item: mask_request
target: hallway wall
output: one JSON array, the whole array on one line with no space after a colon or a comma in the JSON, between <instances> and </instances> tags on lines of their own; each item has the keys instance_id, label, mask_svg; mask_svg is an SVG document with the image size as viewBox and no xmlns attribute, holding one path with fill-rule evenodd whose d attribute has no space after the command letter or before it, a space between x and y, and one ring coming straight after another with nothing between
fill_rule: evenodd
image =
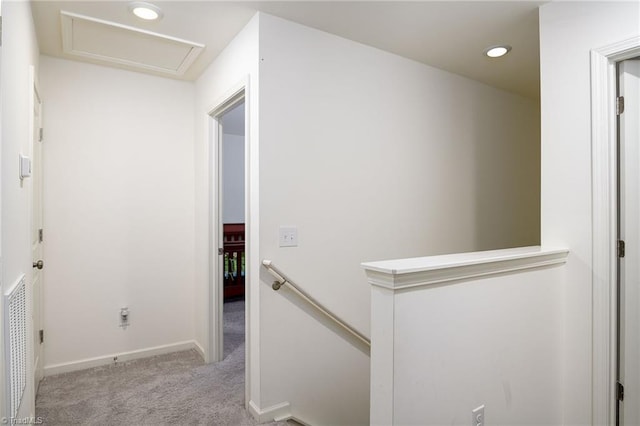
<instances>
[{"instance_id":1,"label":"hallway wall","mask_svg":"<svg viewBox=\"0 0 640 426\"><path fill-rule=\"evenodd\" d=\"M564 396L563 401L564 425L592 424L592 335L593 331L592 252L592 193L590 51L620 41L640 36L640 2L550 2L540 8L540 26L542 121L542 243L546 246L565 246L572 251L566 267L566 283L563 289L563 341L564 363L563 370Z\"/></svg>"},{"instance_id":2,"label":"hallway wall","mask_svg":"<svg viewBox=\"0 0 640 426\"><path fill-rule=\"evenodd\" d=\"M223 171L223 192L224 196L223 211L223 223L244 223L245 217L245 169L244 146L245 140L244 136L224 133L223 138L223 160L224 164Z\"/></svg>"},{"instance_id":3,"label":"hallway wall","mask_svg":"<svg viewBox=\"0 0 640 426\"><path fill-rule=\"evenodd\" d=\"M194 84L125 71L41 56L41 83L45 104L44 115L45 217L45 257L47 263L45 289L46 368L49 373L88 365L93 362L111 362L111 356L152 348L191 345L195 337L193 310L194 286L194 153L193 149L194 129L193 107L195 100ZM130 325L126 330L119 327L119 311L126 306L130 311Z\"/></svg>"},{"instance_id":4,"label":"hallway wall","mask_svg":"<svg viewBox=\"0 0 640 426\"><path fill-rule=\"evenodd\" d=\"M366 261L537 244L539 240L539 107L535 101L329 34L268 15L260 17L260 258L269 259L315 298L368 336L370 325L370 289L359 263ZM289 400L294 415L311 424L366 424L369 412L369 356L286 290L275 293L271 288L271 276L263 272L261 285L262 395L265 407ZM278 248L278 226L298 226L299 247Z\"/></svg>"},{"instance_id":5,"label":"hallway wall","mask_svg":"<svg viewBox=\"0 0 640 426\"><path fill-rule=\"evenodd\" d=\"M19 154L31 156L30 125L31 111L29 105L33 90L29 83L30 66L35 66L36 76L38 68L38 46L31 15L31 9L28 2L10 2L2 1L2 61L0 72L0 86L2 90L1 104L2 118L0 180L2 199L0 223L2 228L1 232L0 289L2 294L14 286L24 273L26 277L27 289L30 288L32 269L30 237L31 228L31 183L28 179L21 183L19 176L18 162ZM32 382L32 369L30 364L27 370L27 384L19 417L34 416L34 390ZM32 359L32 349L31 318L28 316L28 359ZM4 368L0 368L0 395L4 395ZM0 302L0 340L4 332L2 304ZM9 416L5 411L5 398L0 400L0 417ZM0 351L0 365L5 366L4 351Z\"/></svg>"}]
</instances>

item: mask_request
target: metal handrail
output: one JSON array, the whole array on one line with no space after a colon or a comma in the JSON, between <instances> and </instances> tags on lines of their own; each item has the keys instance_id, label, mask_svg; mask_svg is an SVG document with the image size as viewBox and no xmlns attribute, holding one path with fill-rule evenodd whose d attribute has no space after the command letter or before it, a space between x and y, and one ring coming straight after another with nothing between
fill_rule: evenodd
<instances>
[{"instance_id":1,"label":"metal handrail","mask_svg":"<svg viewBox=\"0 0 640 426\"><path fill-rule=\"evenodd\" d=\"M310 304L348 332L368 346L372 346L370 340L336 315L295 284L283 273L274 266L271 260L265 260L262 261L263 266L278 280L273 282L272 288L276 291L280 289L284 284L293 291Z\"/></svg>"}]
</instances>

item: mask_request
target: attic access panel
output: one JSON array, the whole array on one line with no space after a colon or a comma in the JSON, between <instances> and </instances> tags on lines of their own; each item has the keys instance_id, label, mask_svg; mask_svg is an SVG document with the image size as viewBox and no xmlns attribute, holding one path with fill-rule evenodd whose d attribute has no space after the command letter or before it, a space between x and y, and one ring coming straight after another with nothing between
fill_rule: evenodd
<instances>
[{"instance_id":1,"label":"attic access panel","mask_svg":"<svg viewBox=\"0 0 640 426\"><path fill-rule=\"evenodd\" d=\"M86 58L179 76L183 75L197 58L205 46L201 44L180 39L115 23L61 11L63 47L65 53Z\"/></svg>"}]
</instances>

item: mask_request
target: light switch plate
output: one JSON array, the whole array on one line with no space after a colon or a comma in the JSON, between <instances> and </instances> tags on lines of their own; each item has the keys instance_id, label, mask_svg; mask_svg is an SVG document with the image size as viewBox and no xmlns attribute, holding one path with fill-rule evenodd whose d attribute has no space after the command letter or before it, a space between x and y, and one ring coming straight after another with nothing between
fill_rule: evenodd
<instances>
[{"instance_id":1,"label":"light switch plate","mask_svg":"<svg viewBox=\"0 0 640 426\"><path fill-rule=\"evenodd\" d=\"M298 247L298 232L297 227L291 226L280 226L279 231L279 247Z\"/></svg>"}]
</instances>

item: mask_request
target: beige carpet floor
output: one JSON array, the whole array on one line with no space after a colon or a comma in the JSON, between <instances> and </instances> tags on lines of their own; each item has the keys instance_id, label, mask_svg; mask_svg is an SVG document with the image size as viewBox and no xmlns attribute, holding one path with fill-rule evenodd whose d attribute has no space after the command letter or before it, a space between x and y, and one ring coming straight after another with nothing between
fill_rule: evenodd
<instances>
[{"instance_id":1,"label":"beige carpet floor","mask_svg":"<svg viewBox=\"0 0 640 426\"><path fill-rule=\"evenodd\" d=\"M193 425L249 426L258 424L244 408L244 334L244 301L225 303L225 358L221 363L205 365L198 353L194 350L180 352L48 377L41 382L36 401L36 415L42 418L45 425ZM286 425L289 423L270 423L270 425Z\"/></svg>"}]
</instances>

